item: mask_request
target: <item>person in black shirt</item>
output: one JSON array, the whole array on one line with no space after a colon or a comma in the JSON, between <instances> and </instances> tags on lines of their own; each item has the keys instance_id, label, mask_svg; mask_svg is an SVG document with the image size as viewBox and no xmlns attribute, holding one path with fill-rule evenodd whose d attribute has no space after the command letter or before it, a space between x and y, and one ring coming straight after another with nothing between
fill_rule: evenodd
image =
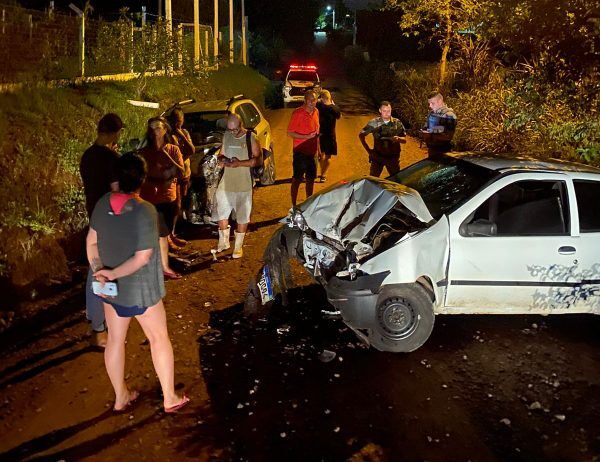
<instances>
[{"instance_id":1,"label":"person in black shirt","mask_svg":"<svg viewBox=\"0 0 600 462\"><path fill-rule=\"evenodd\" d=\"M99 120L97 130L97 137L93 145L84 152L80 162L80 174L83 182L88 218L90 218L96 204L100 198L110 191L118 191L117 172L116 168L119 155L117 151L118 147L117 143L124 124L118 114L108 113ZM105 347L107 338L103 305L101 299L94 294L92 290L93 273L102 268L90 267L86 284L86 315L94 332L96 346Z\"/></svg>"},{"instance_id":2,"label":"person in black shirt","mask_svg":"<svg viewBox=\"0 0 600 462\"><path fill-rule=\"evenodd\" d=\"M321 173L318 181L322 183L326 182L326 174L330 165L331 157L337 155L336 126L336 121L341 117L341 113L339 109L334 103L329 90L324 90L320 93L320 97L316 106L319 112L320 130L320 152L319 161Z\"/></svg>"}]
</instances>

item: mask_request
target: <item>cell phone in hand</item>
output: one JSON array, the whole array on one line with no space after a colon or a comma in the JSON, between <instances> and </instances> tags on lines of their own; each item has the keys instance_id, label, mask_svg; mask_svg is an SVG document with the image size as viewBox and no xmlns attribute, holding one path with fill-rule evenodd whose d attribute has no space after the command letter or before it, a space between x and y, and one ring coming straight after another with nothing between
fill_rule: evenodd
<instances>
[{"instance_id":1,"label":"cell phone in hand","mask_svg":"<svg viewBox=\"0 0 600 462\"><path fill-rule=\"evenodd\" d=\"M109 281L103 284L98 281L93 281L92 284L93 293L97 295L102 295L112 297L114 297L118 295L117 283Z\"/></svg>"}]
</instances>

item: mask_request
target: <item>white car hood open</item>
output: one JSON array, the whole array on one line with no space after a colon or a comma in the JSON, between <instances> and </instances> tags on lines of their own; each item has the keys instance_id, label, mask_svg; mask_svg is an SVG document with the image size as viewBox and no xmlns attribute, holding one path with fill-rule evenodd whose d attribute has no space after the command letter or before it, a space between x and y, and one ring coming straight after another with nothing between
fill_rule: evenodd
<instances>
[{"instance_id":1,"label":"white car hood open","mask_svg":"<svg viewBox=\"0 0 600 462\"><path fill-rule=\"evenodd\" d=\"M428 225L434 224L434 220L418 192L406 186L390 181L368 176L355 176L337 183L314 195L298 206L309 228L323 235L340 242L357 242L367 235L374 226L391 210L396 207Z\"/></svg>"}]
</instances>

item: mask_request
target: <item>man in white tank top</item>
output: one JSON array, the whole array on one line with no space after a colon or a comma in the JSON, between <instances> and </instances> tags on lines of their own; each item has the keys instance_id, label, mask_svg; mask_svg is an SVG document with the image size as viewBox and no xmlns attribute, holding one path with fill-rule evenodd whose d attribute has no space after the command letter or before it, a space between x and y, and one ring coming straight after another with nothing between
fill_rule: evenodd
<instances>
[{"instance_id":1,"label":"man in white tank top","mask_svg":"<svg viewBox=\"0 0 600 462\"><path fill-rule=\"evenodd\" d=\"M224 168L224 173L216 191L217 213L219 228L219 239L216 251L220 252L230 248L229 239L230 232L229 219L231 213L235 210L235 219L237 223L237 229L235 233L235 243L232 258L241 258L243 254L242 248L243 242L248 226L252 205L252 194L253 180L251 175L250 168L258 165L260 161L261 148L253 133L246 130L243 126L240 117L236 114L230 114L227 119L227 129L224 136L219 161ZM247 133L249 133L251 144L251 152L249 153L247 142Z\"/></svg>"}]
</instances>

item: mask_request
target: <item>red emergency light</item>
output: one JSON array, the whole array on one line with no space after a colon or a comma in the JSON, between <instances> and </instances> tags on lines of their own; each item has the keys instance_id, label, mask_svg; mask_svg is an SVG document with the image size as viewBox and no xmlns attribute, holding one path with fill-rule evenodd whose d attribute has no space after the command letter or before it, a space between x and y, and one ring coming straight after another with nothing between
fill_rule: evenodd
<instances>
[{"instance_id":1,"label":"red emergency light","mask_svg":"<svg viewBox=\"0 0 600 462\"><path fill-rule=\"evenodd\" d=\"M312 70L316 71L317 70L317 66L312 64L308 65L302 65L292 64L291 66L290 64L290 69L299 70Z\"/></svg>"}]
</instances>

